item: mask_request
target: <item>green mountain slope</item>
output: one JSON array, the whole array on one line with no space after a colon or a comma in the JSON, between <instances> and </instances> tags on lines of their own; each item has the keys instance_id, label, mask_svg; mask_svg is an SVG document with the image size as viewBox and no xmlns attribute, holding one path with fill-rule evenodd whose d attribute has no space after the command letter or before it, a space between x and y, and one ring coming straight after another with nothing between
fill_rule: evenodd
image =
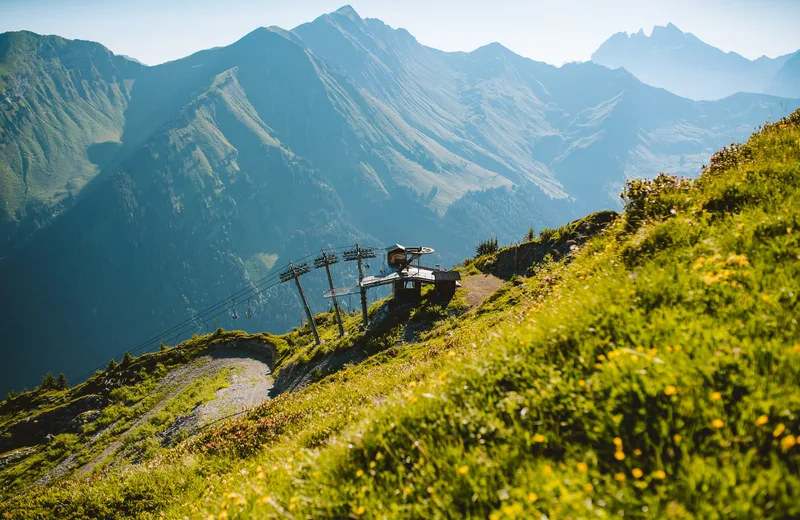
<instances>
[{"instance_id":1,"label":"green mountain slope","mask_svg":"<svg viewBox=\"0 0 800 520\"><path fill-rule=\"evenodd\" d=\"M261 28L229 46L207 50L157 67L140 67L127 93L118 144L109 147L102 171L65 211L0 261L0 332L5 363L0 368L0 391L34 385L45 371L62 371L72 380L115 355L206 309L238 289L247 289L288 262L328 247L360 243L420 243L435 247L440 255L432 262L450 264L470 254L478 241L492 234L507 243L520 238L527 229L559 225L589 211L618 207L618 193L629 175L654 175L658 170L694 175L713 150L745 136L781 103L796 107L799 101L745 94L713 103L695 103L644 85L624 71L612 71L594 64L573 64L558 68L524 59L495 43L470 53L445 53L422 46L409 35L345 8L292 31ZM256 316L245 324L249 331L284 331L295 325L302 310L292 287L284 285L264 291L250 301ZM223 315L197 324L195 331L160 338L170 344L220 326L244 326ZM304 279L315 312L329 306L320 296L328 281L320 271ZM351 286L356 275L353 265L340 265L336 283Z\"/></svg>"},{"instance_id":2,"label":"green mountain slope","mask_svg":"<svg viewBox=\"0 0 800 520\"><path fill-rule=\"evenodd\" d=\"M26 32L0 34L0 202L0 254L4 254L17 238L22 239L40 226L45 225L71 204L74 197L98 172L120 141L125 120L124 115L133 82L142 69L141 65L113 54L99 44L50 36L41 36Z\"/></svg>"},{"instance_id":3,"label":"green mountain slope","mask_svg":"<svg viewBox=\"0 0 800 520\"><path fill-rule=\"evenodd\" d=\"M348 517L483 517L498 518L614 516L670 518L787 518L798 516L800 400L795 389L800 372L797 315L800 242L800 112L764 127L745 144L719 151L696 181L665 176L627 183L625 213L608 225L614 215L598 215L556 230L546 230L535 240L464 265L466 291L492 271L510 280L477 307L469 308L469 292L443 304L427 294L420 306L372 317L378 325L362 337L356 334L335 341L331 316L319 316L328 341L319 348L310 343L308 328L259 340L271 351L276 381L308 371L306 382L243 415L214 426L136 466L113 468L92 476L32 490L4 501L0 509L6 517L46 518L129 517L199 518ZM135 362L193 352L227 336L220 332ZM510 258L534 258L524 276L512 275ZM63 439L47 450L56 460L70 452ZM0 407L7 425L9 402Z\"/></svg>"}]
</instances>

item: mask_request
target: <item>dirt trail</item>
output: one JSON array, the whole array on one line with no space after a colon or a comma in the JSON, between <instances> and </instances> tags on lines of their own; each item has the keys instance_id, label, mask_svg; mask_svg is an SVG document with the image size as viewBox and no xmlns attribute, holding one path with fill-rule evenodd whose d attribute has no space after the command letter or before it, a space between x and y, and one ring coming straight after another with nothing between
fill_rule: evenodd
<instances>
[{"instance_id":1,"label":"dirt trail","mask_svg":"<svg viewBox=\"0 0 800 520\"><path fill-rule=\"evenodd\" d=\"M189 417L184 417L168 437L179 431L193 431L198 427L202 426L261 403L268 398L272 383L271 371L265 359L248 353L228 351L216 351L175 370L162 379L160 386L168 386L172 389L153 407L132 424L125 432L120 435L96 457L75 471L75 476L82 476L90 474L96 466L118 451L123 445L125 438L145 423L182 392L188 385L199 377L210 376L226 368L232 369L229 386L216 392L216 398L194 410Z\"/></svg>"},{"instance_id":2,"label":"dirt trail","mask_svg":"<svg viewBox=\"0 0 800 520\"><path fill-rule=\"evenodd\" d=\"M491 274L480 274L464 277L460 282L462 286L467 292L464 296L470 307L472 309L478 306L487 298L504 284L503 280Z\"/></svg>"}]
</instances>

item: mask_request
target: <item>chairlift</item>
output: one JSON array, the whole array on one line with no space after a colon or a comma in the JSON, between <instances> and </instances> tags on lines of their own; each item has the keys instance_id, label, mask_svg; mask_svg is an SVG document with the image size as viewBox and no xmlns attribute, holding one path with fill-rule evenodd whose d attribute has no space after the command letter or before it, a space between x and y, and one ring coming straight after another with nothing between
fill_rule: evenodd
<instances>
[{"instance_id":1,"label":"chairlift","mask_svg":"<svg viewBox=\"0 0 800 520\"><path fill-rule=\"evenodd\" d=\"M247 309L245 314L245 318L247 319L251 319L253 315L252 306L251 308L250 298L248 298L247 303Z\"/></svg>"},{"instance_id":2,"label":"chairlift","mask_svg":"<svg viewBox=\"0 0 800 520\"><path fill-rule=\"evenodd\" d=\"M238 319L239 316L238 315L236 311L235 299L234 298L232 305L231 318L234 319Z\"/></svg>"}]
</instances>

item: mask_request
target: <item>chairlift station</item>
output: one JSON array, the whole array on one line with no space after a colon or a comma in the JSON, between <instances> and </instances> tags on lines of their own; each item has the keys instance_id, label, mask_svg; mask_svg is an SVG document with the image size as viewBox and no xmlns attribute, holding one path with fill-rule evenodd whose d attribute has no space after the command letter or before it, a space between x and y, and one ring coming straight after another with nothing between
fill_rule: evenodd
<instances>
[{"instance_id":1,"label":"chairlift station","mask_svg":"<svg viewBox=\"0 0 800 520\"><path fill-rule=\"evenodd\" d=\"M446 271L439 266L433 267L421 264L421 256L433 253L433 249L429 247L417 246L409 247L398 244L394 244L386 248L386 253L388 272L384 271L376 276L361 277L358 286L330 290L324 294L324 298L332 298L359 292L364 294L367 289L391 284L393 291L393 305L399 305L418 302L421 298L421 288L423 284L433 284L438 295L443 298L451 298L459 285L460 273L456 271Z\"/></svg>"}]
</instances>

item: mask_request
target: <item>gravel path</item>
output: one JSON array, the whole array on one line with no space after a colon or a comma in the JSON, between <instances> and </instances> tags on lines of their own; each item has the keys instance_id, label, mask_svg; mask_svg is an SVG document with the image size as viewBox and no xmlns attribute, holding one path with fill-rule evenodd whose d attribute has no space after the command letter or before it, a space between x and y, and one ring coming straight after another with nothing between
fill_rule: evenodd
<instances>
[{"instance_id":1,"label":"gravel path","mask_svg":"<svg viewBox=\"0 0 800 520\"><path fill-rule=\"evenodd\" d=\"M252 354L234 351L215 351L171 372L161 380L160 387L167 386L171 389L157 404L132 424L130 428L120 435L96 457L75 472L75 476L89 475L96 466L111 456L121 448L126 437L148 421L150 417L157 413L182 392L188 384L200 377L210 376L226 368L231 368L230 386L217 391L215 399L195 409L190 416L181 418L164 435L164 443L179 432L186 431L193 432L199 427L224 418L260 403L269 398L269 391L272 386L271 372L266 360Z\"/></svg>"},{"instance_id":2,"label":"gravel path","mask_svg":"<svg viewBox=\"0 0 800 520\"><path fill-rule=\"evenodd\" d=\"M235 371L231 374L229 387L217 390L215 399L199 407L192 415L196 415L196 427L201 427L230 415L238 413L245 409L253 407L267 399L273 383L269 369L264 360L255 358L250 355L242 355L233 365Z\"/></svg>"},{"instance_id":3,"label":"gravel path","mask_svg":"<svg viewBox=\"0 0 800 520\"><path fill-rule=\"evenodd\" d=\"M479 274L465 277L460 282L463 288L467 290L465 298L469 304L471 309L477 307L487 298L504 284L503 280L491 274Z\"/></svg>"}]
</instances>

